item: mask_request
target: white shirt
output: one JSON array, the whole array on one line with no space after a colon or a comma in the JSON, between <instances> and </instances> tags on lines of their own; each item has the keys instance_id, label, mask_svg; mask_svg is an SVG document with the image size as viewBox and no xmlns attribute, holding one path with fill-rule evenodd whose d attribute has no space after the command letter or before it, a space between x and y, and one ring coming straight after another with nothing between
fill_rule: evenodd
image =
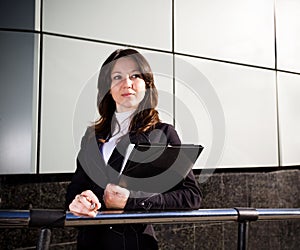
<instances>
[{"instance_id":1,"label":"white shirt","mask_svg":"<svg viewBox=\"0 0 300 250\"><path fill-rule=\"evenodd\" d=\"M132 117L132 115L135 111L136 110L131 110L129 111L120 113L116 112L115 111L115 116L117 120L118 124L117 123L115 127L111 137L108 142L104 143L102 147L102 152L105 163L107 164L110 157L116 145L119 141L120 137L128 133L129 128ZM125 156L122 169L120 173L121 173L124 167L130 153L132 149L131 149L129 153L127 149L127 152Z\"/></svg>"}]
</instances>

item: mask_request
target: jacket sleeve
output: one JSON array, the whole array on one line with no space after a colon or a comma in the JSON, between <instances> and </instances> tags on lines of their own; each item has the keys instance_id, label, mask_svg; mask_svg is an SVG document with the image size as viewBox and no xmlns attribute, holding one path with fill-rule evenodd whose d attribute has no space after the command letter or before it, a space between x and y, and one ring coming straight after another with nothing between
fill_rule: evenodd
<instances>
[{"instance_id":1,"label":"jacket sleeve","mask_svg":"<svg viewBox=\"0 0 300 250\"><path fill-rule=\"evenodd\" d=\"M86 149L89 139L90 135L89 137L90 132L88 128L87 130L81 141L81 147L80 151L76 160L76 165L77 167L70 184L68 185L66 194L65 207L67 211L71 202L72 202L76 195L81 193L86 190L91 190L97 195L102 206L103 206L103 202L102 198L103 194L103 188L102 188L94 182L86 172L87 167L83 167L91 163L86 161L88 160L87 159L91 161L92 163L94 162L91 156L94 152L93 151L90 155Z\"/></svg>"},{"instance_id":2,"label":"jacket sleeve","mask_svg":"<svg viewBox=\"0 0 300 250\"><path fill-rule=\"evenodd\" d=\"M201 204L202 195L198 184L192 171L190 171L188 175L179 183L174 187L168 191L163 193L157 194L146 194L142 192L135 192L131 191L131 195L126 204L125 210L154 210L158 209L160 210L183 209L198 209ZM169 126L164 126L161 128L164 132L167 137L168 144L180 144L180 140L176 131L170 124Z\"/></svg>"},{"instance_id":3,"label":"jacket sleeve","mask_svg":"<svg viewBox=\"0 0 300 250\"><path fill-rule=\"evenodd\" d=\"M92 189L91 182L92 184L92 182L85 172L82 168L78 159L77 160L77 167L75 172L70 183L67 188L66 198L65 207L67 211L68 209L68 208L71 202L72 202L76 195L82 193L83 191Z\"/></svg>"},{"instance_id":4,"label":"jacket sleeve","mask_svg":"<svg viewBox=\"0 0 300 250\"><path fill-rule=\"evenodd\" d=\"M125 207L125 210L158 210L187 209L196 209L200 208L202 195L198 185L192 172L192 170L185 179L170 190L166 192L159 194L147 194L140 192L135 192L131 194L134 198L129 198Z\"/></svg>"}]
</instances>

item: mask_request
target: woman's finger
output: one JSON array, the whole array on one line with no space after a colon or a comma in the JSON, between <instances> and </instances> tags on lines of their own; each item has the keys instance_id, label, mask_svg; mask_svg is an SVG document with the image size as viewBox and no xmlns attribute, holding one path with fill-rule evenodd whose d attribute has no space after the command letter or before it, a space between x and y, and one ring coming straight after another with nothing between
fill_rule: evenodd
<instances>
[{"instance_id":1,"label":"woman's finger","mask_svg":"<svg viewBox=\"0 0 300 250\"><path fill-rule=\"evenodd\" d=\"M87 190L81 193L81 195L83 195L89 203L88 205L90 209L95 210L97 210L101 208L101 202L100 204L99 200L95 194L90 190Z\"/></svg>"},{"instance_id":2,"label":"woman's finger","mask_svg":"<svg viewBox=\"0 0 300 250\"><path fill-rule=\"evenodd\" d=\"M70 203L69 208L70 212L77 216L86 216L95 217L97 213L97 211L92 210L92 211L80 202L75 198L71 204Z\"/></svg>"},{"instance_id":3,"label":"woman's finger","mask_svg":"<svg viewBox=\"0 0 300 250\"><path fill-rule=\"evenodd\" d=\"M76 199L76 201L77 201L82 204L82 205L88 209L89 209L93 210L91 205L92 205L91 199L88 197L84 195L80 194Z\"/></svg>"}]
</instances>

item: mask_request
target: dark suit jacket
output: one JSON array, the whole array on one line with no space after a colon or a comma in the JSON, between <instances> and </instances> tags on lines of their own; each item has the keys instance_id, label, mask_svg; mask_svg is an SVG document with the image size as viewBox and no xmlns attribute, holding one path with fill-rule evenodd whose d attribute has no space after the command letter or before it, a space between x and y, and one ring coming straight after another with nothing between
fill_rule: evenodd
<instances>
[{"instance_id":1,"label":"dark suit jacket","mask_svg":"<svg viewBox=\"0 0 300 250\"><path fill-rule=\"evenodd\" d=\"M101 144L91 129L88 129L82 140L80 151L77 158L77 169L67 190L66 201L67 208L77 194L85 190L92 190L97 196L102 206L101 211L106 209L103 199L104 190L107 183L111 182L110 175L100 152ZM168 190L162 193L158 193L146 194L142 192L136 192L128 200L124 210L142 210L199 209L201 200L201 192L193 174L192 170L186 177L186 178ZM81 228L78 240L79 245L89 243L98 240L103 245L105 240L110 245L114 243L119 244L111 235L107 235L108 231L113 231L119 235L123 235L123 237L120 241L124 242L124 235L130 239L131 230L138 234L134 237L140 237L143 233L147 233L153 236L153 230L151 226L141 225L122 225L110 227L105 226ZM129 133L130 142L134 144L141 143L153 143L180 144L180 140L173 126L163 123L158 123L153 130L141 134ZM131 241L138 241L133 238ZM153 183L153 185L158 185L158 183ZM115 245L113 249L118 249ZM107 247L102 249L109 249Z\"/></svg>"}]
</instances>

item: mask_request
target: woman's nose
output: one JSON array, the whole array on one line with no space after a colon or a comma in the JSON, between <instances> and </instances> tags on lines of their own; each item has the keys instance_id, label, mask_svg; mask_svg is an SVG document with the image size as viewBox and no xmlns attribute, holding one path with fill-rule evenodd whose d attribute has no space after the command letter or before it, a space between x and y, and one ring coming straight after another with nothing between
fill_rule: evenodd
<instances>
[{"instance_id":1,"label":"woman's nose","mask_svg":"<svg viewBox=\"0 0 300 250\"><path fill-rule=\"evenodd\" d=\"M131 80L130 76L128 76L124 79L123 83L123 87L127 88L128 87L132 87L132 78Z\"/></svg>"}]
</instances>

